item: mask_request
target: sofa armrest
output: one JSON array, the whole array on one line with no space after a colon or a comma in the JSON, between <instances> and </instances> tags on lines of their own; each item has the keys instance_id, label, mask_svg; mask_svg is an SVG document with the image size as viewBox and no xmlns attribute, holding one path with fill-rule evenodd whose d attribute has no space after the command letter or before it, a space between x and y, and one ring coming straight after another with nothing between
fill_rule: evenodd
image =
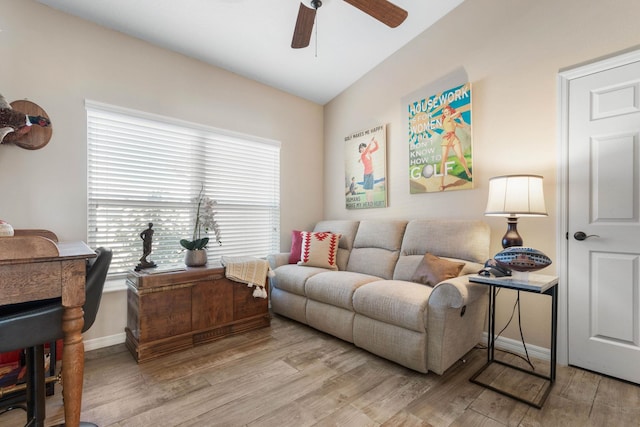
<instances>
[{"instance_id":1,"label":"sofa armrest","mask_svg":"<svg viewBox=\"0 0 640 427\"><path fill-rule=\"evenodd\" d=\"M469 282L469 275L463 275L438 283L433 289L428 302L429 306L459 308L471 304L479 298L485 296L488 290L488 286L481 284Z\"/></svg>"},{"instance_id":2,"label":"sofa armrest","mask_svg":"<svg viewBox=\"0 0 640 427\"><path fill-rule=\"evenodd\" d=\"M274 270L278 267L282 265L288 264L290 252L285 252L287 253L279 253L271 254L266 257L269 262L271 269Z\"/></svg>"}]
</instances>

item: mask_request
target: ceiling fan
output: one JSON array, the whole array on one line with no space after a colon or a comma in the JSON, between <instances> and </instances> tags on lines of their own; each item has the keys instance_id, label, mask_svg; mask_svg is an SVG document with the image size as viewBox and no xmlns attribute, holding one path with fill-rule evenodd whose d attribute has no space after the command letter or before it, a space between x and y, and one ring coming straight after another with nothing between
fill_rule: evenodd
<instances>
[{"instance_id":1,"label":"ceiling fan","mask_svg":"<svg viewBox=\"0 0 640 427\"><path fill-rule=\"evenodd\" d=\"M392 28L399 26L408 17L408 12L386 0L343 0L347 3L359 9L363 12ZM322 0L311 0L310 4L311 8L307 7L304 3L300 3L299 10L293 36L291 47L295 49L307 47L309 45L317 10L322 4Z\"/></svg>"}]
</instances>

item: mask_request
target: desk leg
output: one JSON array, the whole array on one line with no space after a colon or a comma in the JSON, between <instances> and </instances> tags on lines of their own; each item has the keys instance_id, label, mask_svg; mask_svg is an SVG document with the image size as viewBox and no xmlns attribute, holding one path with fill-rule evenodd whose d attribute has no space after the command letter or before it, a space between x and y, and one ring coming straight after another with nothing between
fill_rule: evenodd
<instances>
[{"instance_id":1,"label":"desk leg","mask_svg":"<svg viewBox=\"0 0 640 427\"><path fill-rule=\"evenodd\" d=\"M63 314L64 348L63 346L62 368L63 394L65 418L65 427L78 427L80 422L82 389L83 385L84 357L84 347L82 335L82 330L84 323L84 315L82 307L66 307Z\"/></svg>"}]
</instances>

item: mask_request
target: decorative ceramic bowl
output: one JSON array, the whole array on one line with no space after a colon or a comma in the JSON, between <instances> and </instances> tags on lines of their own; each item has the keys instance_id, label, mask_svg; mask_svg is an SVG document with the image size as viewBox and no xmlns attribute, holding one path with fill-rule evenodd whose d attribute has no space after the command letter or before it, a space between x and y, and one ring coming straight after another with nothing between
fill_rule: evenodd
<instances>
[{"instance_id":1,"label":"decorative ceramic bowl","mask_svg":"<svg viewBox=\"0 0 640 427\"><path fill-rule=\"evenodd\" d=\"M547 255L536 249L528 247L514 246L505 249L494 256L494 258L500 266L516 271L527 272L539 270L548 266L553 262L551 260Z\"/></svg>"}]
</instances>

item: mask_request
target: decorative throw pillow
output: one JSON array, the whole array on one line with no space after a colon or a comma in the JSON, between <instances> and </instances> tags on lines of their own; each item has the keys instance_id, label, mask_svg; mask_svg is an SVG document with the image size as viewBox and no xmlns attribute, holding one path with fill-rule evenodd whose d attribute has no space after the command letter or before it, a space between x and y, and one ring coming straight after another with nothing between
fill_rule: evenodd
<instances>
[{"instance_id":1,"label":"decorative throw pillow","mask_svg":"<svg viewBox=\"0 0 640 427\"><path fill-rule=\"evenodd\" d=\"M289 259L289 264L295 264L299 261L301 256L302 238L300 230L292 230L292 238L291 249Z\"/></svg>"},{"instance_id":2,"label":"decorative throw pillow","mask_svg":"<svg viewBox=\"0 0 640 427\"><path fill-rule=\"evenodd\" d=\"M426 253L423 259L413 274L411 281L430 286L434 286L444 280L450 279L458 276L464 265L464 263L452 261L440 258L430 253Z\"/></svg>"},{"instance_id":3,"label":"decorative throw pillow","mask_svg":"<svg viewBox=\"0 0 640 427\"><path fill-rule=\"evenodd\" d=\"M303 231L299 233L302 237L301 258L297 265L319 267L337 270L337 253L339 241L341 234L336 234L328 232L309 232Z\"/></svg>"},{"instance_id":4,"label":"decorative throw pillow","mask_svg":"<svg viewBox=\"0 0 640 427\"><path fill-rule=\"evenodd\" d=\"M292 241L288 264L296 264L300 261L301 257L302 243L302 237L301 235L302 231L298 230L292 230Z\"/></svg>"}]
</instances>

